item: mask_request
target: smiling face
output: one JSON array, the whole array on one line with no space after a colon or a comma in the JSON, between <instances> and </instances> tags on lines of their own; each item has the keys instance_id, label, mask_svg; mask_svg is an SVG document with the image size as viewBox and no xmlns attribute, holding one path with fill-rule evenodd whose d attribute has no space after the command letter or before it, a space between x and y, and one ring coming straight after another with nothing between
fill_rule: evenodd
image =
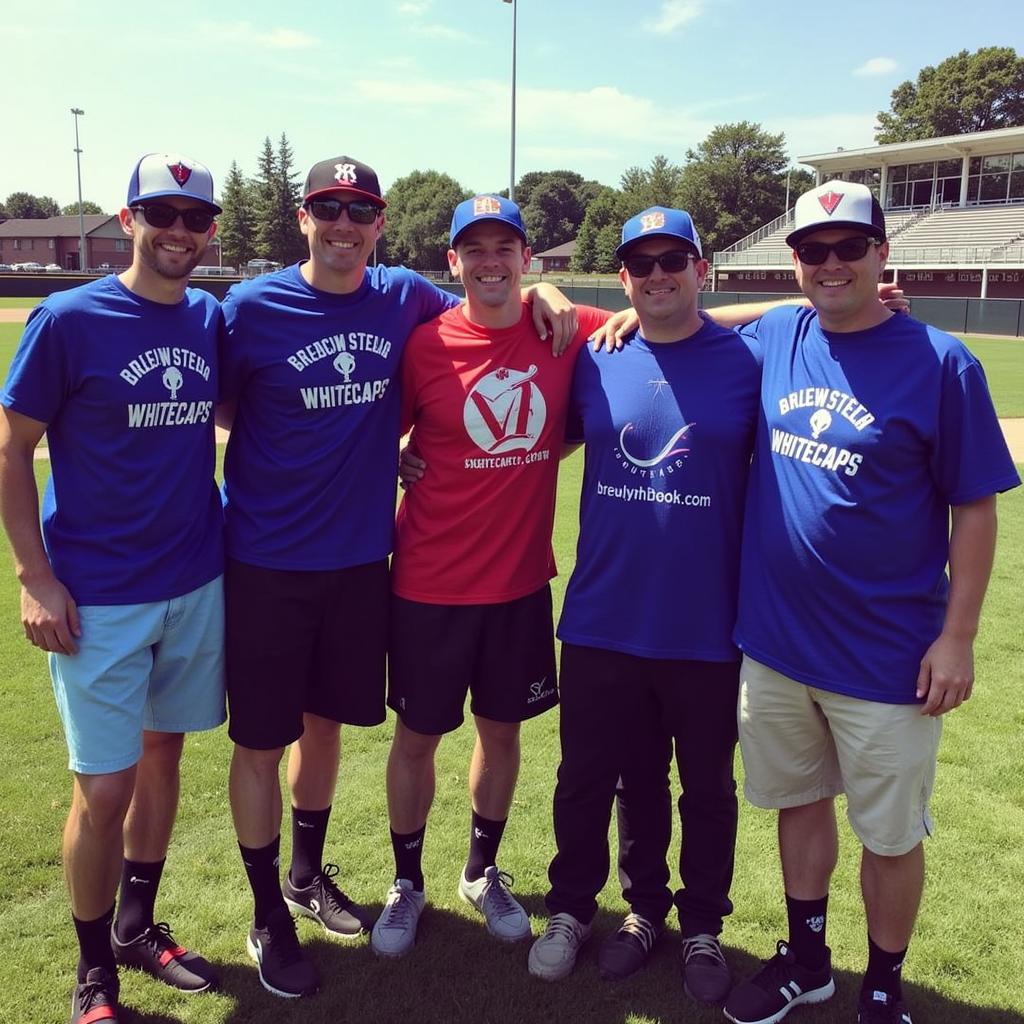
<instances>
[{"instance_id":1,"label":"smiling face","mask_svg":"<svg viewBox=\"0 0 1024 1024\"><path fill-rule=\"evenodd\" d=\"M683 270L669 274L657 263L647 277L633 276L624 266L618 273L628 298L639 316L641 332L646 339L653 342L669 342L688 337L698 331L702 324L697 309L697 294L703 286L709 263L703 259L691 259ZM629 248L626 257L641 256L658 256L671 251L694 251L674 237L652 237L636 243Z\"/></svg>"},{"instance_id":2,"label":"smiling face","mask_svg":"<svg viewBox=\"0 0 1024 1024\"><path fill-rule=\"evenodd\" d=\"M354 291L361 284L365 270L385 221L383 209L373 224L365 225L353 222L345 209L336 221L320 221L303 207L298 210L299 227L308 242L310 258L302 267L303 276L313 286L325 291L343 293ZM349 190L338 190L320 195L316 198L334 198L346 201L366 198L362 193L354 193Z\"/></svg>"},{"instance_id":3,"label":"smiling face","mask_svg":"<svg viewBox=\"0 0 1024 1024\"><path fill-rule=\"evenodd\" d=\"M123 209L120 215L121 227L133 240L133 268L137 275L149 277L156 283L161 279L168 281L186 281L205 253L208 244L216 232L216 223L212 224L206 232L196 233L188 231L179 216L169 228L156 228L146 222L145 212ZM194 200L179 196L160 197L159 202L181 210L193 208L206 208Z\"/></svg>"},{"instance_id":4,"label":"smiling face","mask_svg":"<svg viewBox=\"0 0 1024 1024\"><path fill-rule=\"evenodd\" d=\"M448 251L449 264L453 274L461 279L464 286L471 320L492 326L509 326L519 321L521 309L521 280L530 263L531 251L517 232L507 225L497 221L483 221L464 230L457 238L457 247Z\"/></svg>"},{"instance_id":5,"label":"smiling face","mask_svg":"<svg viewBox=\"0 0 1024 1024\"><path fill-rule=\"evenodd\" d=\"M808 265L801 263L794 249L793 256L795 274L801 290L817 310L822 327L835 332L850 332L868 329L887 319L890 314L878 298L877 288L890 249L887 241L879 245L870 245L863 259L843 261L830 249L825 262L819 265ZM836 228L815 232L800 239L801 242L819 242L830 245L864 233L849 229Z\"/></svg>"}]
</instances>

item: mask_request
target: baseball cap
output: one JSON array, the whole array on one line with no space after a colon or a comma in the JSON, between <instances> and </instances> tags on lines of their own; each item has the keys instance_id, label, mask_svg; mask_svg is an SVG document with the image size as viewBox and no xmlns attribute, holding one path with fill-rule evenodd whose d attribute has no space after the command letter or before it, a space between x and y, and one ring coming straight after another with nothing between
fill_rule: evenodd
<instances>
[{"instance_id":1,"label":"baseball cap","mask_svg":"<svg viewBox=\"0 0 1024 1024\"><path fill-rule=\"evenodd\" d=\"M659 206L653 206L626 221L622 229L622 240L615 252L616 258L621 260L632 244L649 237L671 237L685 242L696 250L698 256L703 258L702 248L699 236L691 217L686 211Z\"/></svg>"},{"instance_id":2,"label":"baseball cap","mask_svg":"<svg viewBox=\"0 0 1024 1024\"><path fill-rule=\"evenodd\" d=\"M801 195L795 204L794 217L794 230L787 235L785 241L788 246L794 247L806 236L816 231L834 228L857 228L876 238L885 239L885 220L882 208L868 187L862 184L836 180L832 180Z\"/></svg>"},{"instance_id":3,"label":"baseball cap","mask_svg":"<svg viewBox=\"0 0 1024 1024\"><path fill-rule=\"evenodd\" d=\"M213 179L210 171L205 165L176 153L152 153L144 156L137 162L129 183L126 206L131 207L142 201L170 196L183 196L194 199L204 204L218 215L223 211L214 201Z\"/></svg>"},{"instance_id":4,"label":"baseball cap","mask_svg":"<svg viewBox=\"0 0 1024 1024\"><path fill-rule=\"evenodd\" d=\"M525 245L529 245L519 206L511 200L500 196L487 194L476 196L457 205L453 214L450 231L450 244L453 249L460 234L475 223L486 221L494 221L507 224L519 234Z\"/></svg>"},{"instance_id":5,"label":"baseball cap","mask_svg":"<svg viewBox=\"0 0 1024 1024\"><path fill-rule=\"evenodd\" d=\"M342 190L357 194L372 201L382 209L388 206L382 197L380 186L376 172L366 164L348 156L340 156L316 163L310 170L305 181L303 203L321 194Z\"/></svg>"}]
</instances>

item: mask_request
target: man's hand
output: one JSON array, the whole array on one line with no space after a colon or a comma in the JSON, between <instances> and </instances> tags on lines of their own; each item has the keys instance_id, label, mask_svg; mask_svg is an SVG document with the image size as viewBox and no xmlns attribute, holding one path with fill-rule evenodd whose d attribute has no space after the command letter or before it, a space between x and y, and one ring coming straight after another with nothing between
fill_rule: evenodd
<instances>
[{"instance_id":1,"label":"man's hand","mask_svg":"<svg viewBox=\"0 0 1024 1024\"><path fill-rule=\"evenodd\" d=\"M903 291L898 284L880 282L878 286L878 298L890 311L906 315L910 314L910 302L904 295Z\"/></svg>"},{"instance_id":2,"label":"man's hand","mask_svg":"<svg viewBox=\"0 0 1024 1024\"><path fill-rule=\"evenodd\" d=\"M921 709L921 715L939 716L959 706L972 695L974 680L973 644L971 640L942 633L929 648L922 659L916 687L916 697L926 699Z\"/></svg>"},{"instance_id":3,"label":"man's hand","mask_svg":"<svg viewBox=\"0 0 1024 1024\"><path fill-rule=\"evenodd\" d=\"M546 340L550 336L552 344L552 354L557 357L563 353L572 341L578 329L578 317L575 305L558 289L549 283L541 282L529 289L534 325L541 340Z\"/></svg>"},{"instance_id":4,"label":"man's hand","mask_svg":"<svg viewBox=\"0 0 1024 1024\"><path fill-rule=\"evenodd\" d=\"M32 644L44 651L70 655L77 653L78 647L74 639L81 636L80 621L76 603L62 583L53 576L46 580L27 582L22 585L21 596L22 620L26 637Z\"/></svg>"},{"instance_id":5,"label":"man's hand","mask_svg":"<svg viewBox=\"0 0 1024 1024\"><path fill-rule=\"evenodd\" d=\"M594 331L588 338L595 352L603 349L609 353L622 348L626 338L636 330L639 324L639 317L633 307L615 313L606 321L604 325Z\"/></svg>"},{"instance_id":6,"label":"man's hand","mask_svg":"<svg viewBox=\"0 0 1024 1024\"><path fill-rule=\"evenodd\" d=\"M416 454L411 445L406 445L400 452L399 472L400 486L404 489L422 478L427 464Z\"/></svg>"}]
</instances>

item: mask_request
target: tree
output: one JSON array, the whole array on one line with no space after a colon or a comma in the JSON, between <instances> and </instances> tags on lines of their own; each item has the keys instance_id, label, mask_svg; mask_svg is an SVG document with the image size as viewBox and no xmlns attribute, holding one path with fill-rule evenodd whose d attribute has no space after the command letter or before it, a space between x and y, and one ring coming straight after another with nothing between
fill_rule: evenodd
<instances>
[{"instance_id":1,"label":"tree","mask_svg":"<svg viewBox=\"0 0 1024 1024\"><path fill-rule=\"evenodd\" d=\"M767 133L757 124L744 121L717 126L695 151L689 149L681 178L675 205L690 211L701 234L704 253L709 257L715 251L725 248L783 212L785 197L785 169L789 163L784 148L784 135Z\"/></svg>"},{"instance_id":2,"label":"tree","mask_svg":"<svg viewBox=\"0 0 1024 1024\"><path fill-rule=\"evenodd\" d=\"M620 265L613 254L621 238L621 227L625 220L638 210L630 207L630 201L623 193L609 187L605 187L588 205L577 239L577 245L569 266L575 272L614 272Z\"/></svg>"},{"instance_id":3,"label":"tree","mask_svg":"<svg viewBox=\"0 0 1024 1024\"><path fill-rule=\"evenodd\" d=\"M88 200L83 200L82 205L82 213L88 215L101 215L105 213L97 203ZM77 216L79 211L79 206L78 201L65 205L60 212L66 216Z\"/></svg>"},{"instance_id":4,"label":"tree","mask_svg":"<svg viewBox=\"0 0 1024 1024\"><path fill-rule=\"evenodd\" d=\"M682 175L682 168L669 162L664 155L658 154L653 159L648 169L635 166L628 168L620 180L620 188L638 212L652 206L672 206L678 192Z\"/></svg>"},{"instance_id":5,"label":"tree","mask_svg":"<svg viewBox=\"0 0 1024 1024\"><path fill-rule=\"evenodd\" d=\"M405 264L417 270L448 270L447 254L452 214L456 205L472 195L450 176L431 170L414 172L394 182L385 197L388 203L386 227L383 242L386 261L392 264Z\"/></svg>"},{"instance_id":6,"label":"tree","mask_svg":"<svg viewBox=\"0 0 1024 1024\"><path fill-rule=\"evenodd\" d=\"M516 187L516 202L520 206L533 252L540 252L576 238L588 204L603 188L595 181L584 180L577 172L560 169L555 171L532 172L523 175Z\"/></svg>"},{"instance_id":7,"label":"tree","mask_svg":"<svg viewBox=\"0 0 1024 1024\"><path fill-rule=\"evenodd\" d=\"M241 268L257 255L256 240L257 229L252 185L246 180L237 163L233 161L225 181L221 199L222 213L218 218L218 235L225 264Z\"/></svg>"},{"instance_id":8,"label":"tree","mask_svg":"<svg viewBox=\"0 0 1024 1024\"><path fill-rule=\"evenodd\" d=\"M1019 58L1012 47L982 47L972 54L965 49L934 66L927 66L920 71L915 82L904 81L891 93L891 110L879 112L875 138L879 144L905 142L939 136L954 135L1024 125L1024 58Z\"/></svg>"},{"instance_id":9,"label":"tree","mask_svg":"<svg viewBox=\"0 0 1024 1024\"><path fill-rule=\"evenodd\" d=\"M282 132L276 153L269 137L265 138L263 148L258 161L258 169L255 182L256 248L261 257L285 263L295 262L307 252L305 241L297 224L296 213L300 200L299 187L294 180L292 152L286 136Z\"/></svg>"},{"instance_id":10,"label":"tree","mask_svg":"<svg viewBox=\"0 0 1024 1024\"><path fill-rule=\"evenodd\" d=\"M9 218L43 219L60 214L60 209L55 200L47 196L37 196L24 192L16 192L8 196L4 203Z\"/></svg>"}]
</instances>

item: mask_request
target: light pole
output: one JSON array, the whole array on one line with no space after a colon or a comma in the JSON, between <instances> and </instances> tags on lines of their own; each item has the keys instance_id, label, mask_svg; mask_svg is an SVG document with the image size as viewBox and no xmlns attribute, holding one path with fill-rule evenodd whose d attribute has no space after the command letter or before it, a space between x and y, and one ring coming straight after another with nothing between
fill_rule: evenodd
<instances>
[{"instance_id":1,"label":"light pole","mask_svg":"<svg viewBox=\"0 0 1024 1024\"><path fill-rule=\"evenodd\" d=\"M512 59L511 82L511 123L510 158L509 200L514 201L515 173L516 115L516 0L502 0L512 6Z\"/></svg>"},{"instance_id":2,"label":"light pole","mask_svg":"<svg viewBox=\"0 0 1024 1024\"><path fill-rule=\"evenodd\" d=\"M78 186L78 200L80 235L80 261L79 272L86 272L86 249L83 206L81 172L81 150L79 142L78 117L84 115L84 110L77 108L71 108L75 124L75 146Z\"/></svg>"}]
</instances>

